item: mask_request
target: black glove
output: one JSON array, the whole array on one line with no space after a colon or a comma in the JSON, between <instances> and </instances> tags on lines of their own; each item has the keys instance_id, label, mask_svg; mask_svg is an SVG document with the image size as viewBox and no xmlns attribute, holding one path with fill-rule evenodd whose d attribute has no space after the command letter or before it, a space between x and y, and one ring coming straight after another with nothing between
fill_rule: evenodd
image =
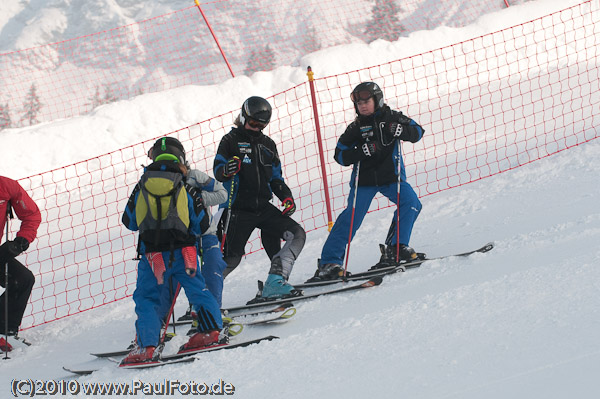
<instances>
[{"instance_id":1,"label":"black glove","mask_svg":"<svg viewBox=\"0 0 600 399\"><path fill-rule=\"evenodd\" d=\"M395 122L391 123L390 122L387 126L390 133L393 138L399 138L401 135L403 131L403 125L399 123Z\"/></svg>"},{"instance_id":2,"label":"black glove","mask_svg":"<svg viewBox=\"0 0 600 399\"><path fill-rule=\"evenodd\" d=\"M26 250L27 250L30 244L28 240L23 237L18 236L12 241L6 241L0 248L0 254L7 258L14 258L19 255Z\"/></svg>"},{"instance_id":3,"label":"black glove","mask_svg":"<svg viewBox=\"0 0 600 399\"><path fill-rule=\"evenodd\" d=\"M194 203L194 208L197 209L205 209L203 198L201 194L201 190L188 184L186 184L186 188L188 193L192 196Z\"/></svg>"},{"instance_id":4,"label":"black glove","mask_svg":"<svg viewBox=\"0 0 600 399\"><path fill-rule=\"evenodd\" d=\"M282 215L286 216L290 216L295 212L296 208L294 199L291 197L287 197L289 198L285 198L282 202L282 206L283 204L284 208L282 212Z\"/></svg>"},{"instance_id":5,"label":"black glove","mask_svg":"<svg viewBox=\"0 0 600 399\"><path fill-rule=\"evenodd\" d=\"M234 157L228 160L224 167L223 175L226 177L230 177L238 173L240 169L241 165L241 161L239 157L235 156Z\"/></svg>"},{"instance_id":6,"label":"black glove","mask_svg":"<svg viewBox=\"0 0 600 399\"><path fill-rule=\"evenodd\" d=\"M361 148L365 156L369 157L376 153L377 149L377 147L376 142L366 142L368 143L364 143Z\"/></svg>"}]
</instances>

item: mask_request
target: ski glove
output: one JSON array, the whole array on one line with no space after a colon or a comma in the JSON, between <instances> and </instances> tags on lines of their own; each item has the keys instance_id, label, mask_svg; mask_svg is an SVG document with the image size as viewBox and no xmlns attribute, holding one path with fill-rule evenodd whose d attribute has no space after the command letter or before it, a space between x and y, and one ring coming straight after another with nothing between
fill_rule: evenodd
<instances>
[{"instance_id":1,"label":"ski glove","mask_svg":"<svg viewBox=\"0 0 600 399\"><path fill-rule=\"evenodd\" d=\"M234 157L229 159L225 165L224 168L223 175L226 177L231 177L238 173L241 167L241 161L239 157L235 156Z\"/></svg>"},{"instance_id":2,"label":"ski glove","mask_svg":"<svg viewBox=\"0 0 600 399\"><path fill-rule=\"evenodd\" d=\"M7 241L0 247L0 251L5 257L10 258L15 258L23 252L27 250L30 244L28 240L23 237L18 236L12 241Z\"/></svg>"},{"instance_id":3,"label":"ski glove","mask_svg":"<svg viewBox=\"0 0 600 399\"><path fill-rule=\"evenodd\" d=\"M402 124L394 122L389 124L388 123L388 127L390 134L391 132L392 137L396 138L400 138L403 131L403 127Z\"/></svg>"},{"instance_id":4,"label":"ski glove","mask_svg":"<svg viewBox=\"0 0 600 399\"><path fill-rule=\"evenodd\" d=\"M292 197L288 197L283 200L282 204L284 207L283 212L282 210L282 215L286 216L290 216L295 212L296 208L294 199Z\"/></svg>"},{"instance_id":5,"label":"ski glove","mask_svg":"<svg viewBox=\"0 0 600 399\"><path fill-rule=\"evenodd\" d=\"M369 157L373 155L377 150L377 146L375 142L366 142L368 143L364 143L361 148L365 156Z\"/></svg>"}]
</instances>

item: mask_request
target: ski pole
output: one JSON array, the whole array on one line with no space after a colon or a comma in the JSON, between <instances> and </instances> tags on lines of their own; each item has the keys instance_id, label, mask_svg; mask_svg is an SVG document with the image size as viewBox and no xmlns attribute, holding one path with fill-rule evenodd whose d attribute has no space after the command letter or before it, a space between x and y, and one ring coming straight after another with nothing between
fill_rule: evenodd
<instances>
[{"instance_id":1,"label":"ski pole","mask_svg":"<svg viewBox=\"0 0 600 399\"><path fill-rule=\"evenodd\" d=\"M397 187L397 206L396 225L397 223L396 230L396 262L398 263L400 262L399 255L399 249L400 241L399 243L400 220L400 202L401 180L401 143L399 138L397 139L398 151L397 172L398 176Z\"/></svg>"},{"instance_id":2,"label":"ski pole","mask_svg":"<svg viewBox=\"0 0 600 399\"><path fill-rule=\"evenodd\" d=\"M356 172L354 190L354 196L353 200L351 218L350 229L347 248L345 264L344 271L344 277L346 277L350 250L350 245L352 237L354 217L355 215L356 199L357 195L359 178L360 166L360 161L357 163Z\"/></svg>"},{"instance_id":3,"label":"ski pole","mask_svg":"<svg viewBox=\"0 0 600 399\"><path fill-rule=\"evenodd\" d=\"M5 302L4 317L5 331L5 341L7 346L4 359L10 359L8 356L8 287L8 256L4 262L5 282L5 289L3 294ZM9 234L9 230L10 218L13 217L11 208L10 200L7 204L6 225L5 242L8 242Z\"/></svg>"},{"instance_id":4,"label":"ski pole","mask_svg":"<svg viewBox=\"0 0 600 399\"><path fill-rule=\"evenodd\" d=\"M159 345L164 344L169 324L169 320L174 313L174 307L181 288L181 285L178 283L175 293L173 297L172 303L166 318L164 329L160 338ZM172 292L172 284L170 288Z\"/></svg>"},{"instance_id":5,"label":"ski pole","mask_svg":"<svg viewBox=\"0 0 600 399\"><path fill-rule=\"evenodd\" d=\"M234 191L235 179L235 175L233 176L231 180L231 185L229 195L226 220L223 232L223 235L221 245L221 252L223 252L225 241L229 226L231 215L232 210L231 212Z\"/></svg>"}]
</instances>

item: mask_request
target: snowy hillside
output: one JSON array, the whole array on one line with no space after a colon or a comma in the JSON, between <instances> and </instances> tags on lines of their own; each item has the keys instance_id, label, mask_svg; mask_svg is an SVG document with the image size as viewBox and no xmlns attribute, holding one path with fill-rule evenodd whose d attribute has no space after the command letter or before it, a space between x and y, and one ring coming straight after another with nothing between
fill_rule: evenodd
<instances>
[{"instance_id":1,"label":"snowy hillside","mask_svg":"<svg viewBox=\"0 0 600 399\"><path fill-rule=\"evenodd\" d=\"M462 28L440 27L432 31L416 32L395 42L377 41L370 44L355 44L332 47L302 57L299 67L282 66L270 72L257 72L250 77L240 76L226 81L219 85L201 86L190 85L158 93L147 94L101 106L95 109L88 115L34 125L30 127L7 129L0 132L0 136L8 148L26 147L31 157L24 163L18 151L9 151L0 158L0 170L11 171L11 176L18 179L85 160L177 130L238 108L244 99L252 95L270 96L307 81L306 66L312 66L317 78L343 73L419 54L494 32L513 25L536 19L579 3L579 0L539 0L483 16L475 24ZM48 154L49 147L56 151Z\"/></svg>"},{"instance_id":2,"label":"snowy hillside","mask_svg":"<svg viewBox=\"0 0 600 399\"><path fill-rule=\"evenodd\" d=\"M240 337L250 338L273 333L282 339L245 348L202 355L195 363L141 371L119 371L111 361L93 360L88 353L123 348L135 335L133 301L126 300L24 332L35 345L0 363L0 391L7 397L12 379L70 379L69 374L61 370L61 365L101 367L93 376L79 378L79 382L158 382L167 379L213 384L221 379L235 386L235 397L244 398L361 398L366 397L389 398L596 398L600 392L597 376L600 371L600 296L600 249L599 174L600 143L595 141L492 178L423 199L425 209L417 223L412 245L434 256L473 248L493 239L497 247L492 252L471 257L426 263L418 269L387 277L381 286L353 294L325 297L297 305L298 314L283 326L247 327ZM375 260L376 243L384 238L391 210L368 215L352 246L350 269L357 272ZM259 253L246 258L238 270L227 279L224 295L226 305L240 304L255 294L255 280L265 278L267 266L266 255ZM311 276L326 232L312 233L292 275L291 282L302 281ZM168 350L181 343L184 337L177 337ZM182 314L185 304L180 302L177 313Z\"/></svg>"},{"instance_id":3,"label":"snowy hillside","mask_svg":"<svg viewBox=\"0 0 600 399\"><path fill-rule=\"evenodd\" d=\"M424 263L420 268L384 278L382 286L350 294L324 297L296 304L298 315L283 325L247 327L239 339L274 334L281 339L244 348L201 355L196 362L140 371L118 370L111 361L93 359L89 352L123 349L135 335L133 300L127 299L22 332L35 345L13 352L10 360L0 360L0 398L10 397L14 380L75 380L62 366L88 366L100 369L94 374L76 379L81 383L157 383L167 379L212 384L222 380L234 386L236 398L597 398L600 394L600 310L600 210L600 162L600 141L593 141L480 181L422 198L423 211L415 227L411 245L431 256L466 251L493 241L497 247L489 253ZM19 179L153 138L237 107L251 94L267 96L306 80L305 65L318 66L321 75L345 72L470 38L579 3L572 0L539 0L487 16L467 28L439 28L432 32L419 32L397 42L342 46L305 56L301 68L283 67L271 72L233 79L211 87L188 86L99 107L90 115L0 133L4 149L0 162L1 174ZM360 272L377 260L377 244L384 239L392 212L390 208L368 214L351 247L349 270ZM262 251L247 257L225 283L224 306L238 305L255 296L257 279L265 280L269 261ZM304 282L312 275L327 233L324 228L311 233L289 281ZM185 340L184 327L165 351L172 351ZM2 2L0 15L23 12ZM175 312L181 316L186 304L181 299ZM588 126L591 138L598 126ZM77 4L63 0L52 4ZM18 151L27 148L27 159Z\"/></svg>"},{"instance_id":4,"label":"snowy hillside","mask_svg":"<svg viewBox=\"0 0 600 399\"><path fill-rule=\"evenodd\" d=\"M128 0L39 0L34 2L22 0L3 0L0 6L0 53L31 48L108 30L194 6L194 0L155 0L151 2L143 2ZM419 22L413 24L430 30L442 25L457 27L473 22L470 18L485 14L491 10L498 10L506 6L502 1L482 0L457 1L455 7L449 11L446 7L440 7L438 0L411 0L402 5L403 9L402 17L408 20L402 23L415 31L411 18ZM275 5L279 10L293 4L292 0L254 0L251 8L268 10ZM224 2L220 7L224 13L239 12L241 20L248 11L247 2L235 1ZM360 0L351 2L358 14L369 14L374 2L367 0ZM216 2L200 1L208 10L212 10ZM529 0L511 0L508 4L515 5L524 3ZM304 18L312 12L310 8L297 18ZM235 9L236 4L244 6L240 11ZM238 29L243 33L243 26L231 26ZM358 9L357 4L362 4L362 8Z\"/></svg>"}]
</instances>

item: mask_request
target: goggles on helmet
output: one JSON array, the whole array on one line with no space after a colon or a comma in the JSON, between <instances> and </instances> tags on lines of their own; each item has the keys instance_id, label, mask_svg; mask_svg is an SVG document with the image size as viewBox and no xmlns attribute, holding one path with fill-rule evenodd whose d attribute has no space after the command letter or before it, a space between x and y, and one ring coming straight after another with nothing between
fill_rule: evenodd
<instances>
[{"instance_id":1,"label":"goggles on helmet","mask_svg":"<svg viewBox=\"0 0 600 399\"><path fill-rule=\"evenodd\" d=\"M359 90L361 91L351 93L350 97L354 104L360 101L366 101L373 97L373 93L371 91L367 90Z\"/></svg>"},{"instance_id":2,"label":"goggles on helmet","mask_svg":"<svg viewBox=\"0 0 600 399\"><path fill-rule=\"evenodd\" d=\"M250 118L248 118L247 121L248 125L253 128L256 129L264 129L267 125L266 123L260 122Z\"/></svg>"}]
</instances>

